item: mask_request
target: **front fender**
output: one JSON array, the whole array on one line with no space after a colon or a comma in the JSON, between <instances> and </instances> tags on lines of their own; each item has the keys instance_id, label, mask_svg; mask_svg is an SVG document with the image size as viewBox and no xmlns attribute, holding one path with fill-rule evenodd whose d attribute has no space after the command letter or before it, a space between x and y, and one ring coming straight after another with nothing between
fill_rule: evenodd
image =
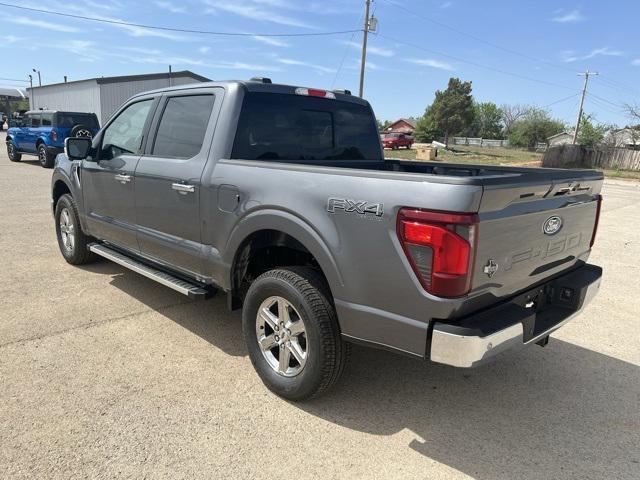
<instances>
[{"instance_id":1,"label":"front fender","mask_svg":"<svg viewBox=\"0 0 640 480\"><path fill-rule=\"evenodd\" d=\"M55 210L55 203L56 195L58 195L62 184L65 186L74 199L78 210L81 226L86 233L87 229L81 184L78 172L81 166L79 161L73 161L69 160L66 154L58 154L52 176L51 190L52 206Z\"/></svg>"},{"instance_id":2,"label":"front fender","mask_svg":"<svg viewBox=\"0 0 640 480\"><path fill-rule=\"evenodd\" d=\"M290 212L271 208L265 208L249 212L237 222L230 235L223 254L223 262L228 268L226 279L231 286L231 271L236 253L244 240L252 234L261 230L275 230L280 231L292 237L302 244L314 257L320 266L328 282L334 297L341 295L344 284L343 277L326 241L315 229L301 218Z\"/></svg>"}]
</instances>

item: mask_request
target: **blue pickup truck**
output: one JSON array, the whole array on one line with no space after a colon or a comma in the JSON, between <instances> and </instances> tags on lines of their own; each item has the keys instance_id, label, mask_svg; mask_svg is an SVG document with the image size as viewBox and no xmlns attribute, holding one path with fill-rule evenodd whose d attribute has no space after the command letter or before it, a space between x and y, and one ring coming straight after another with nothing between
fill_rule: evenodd
<instances>
[{"instance_id":1,"label":"blue pickup truck","mask_svg":"<svg viewBox=\"0 0 640 480\"><path fill-rule=\"evenodd\" d=\"M91 138L99 131L99 123L96 115L92 113L69 112L46 110L27 111L20 120L11 120L6 139L7 151L9 159L14 162L20 161L23 154L37 155L40 163L43 167L49 168L53 167L56 156L64 151L64 142L67 137L87 137Z\"/></svg>"}]
</instances>

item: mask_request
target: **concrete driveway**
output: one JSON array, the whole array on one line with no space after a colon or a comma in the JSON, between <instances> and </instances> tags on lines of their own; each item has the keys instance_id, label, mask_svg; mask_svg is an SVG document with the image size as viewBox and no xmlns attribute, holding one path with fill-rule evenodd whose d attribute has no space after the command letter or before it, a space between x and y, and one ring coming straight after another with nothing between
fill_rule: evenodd
<instances>
[{"instance_id":1,"label":"concrete driveway","mask_svg":"<svg viewBox=\"0 0 640 480\"><path fill-rule=\"evenodd\" d=\"M582 315L555 334L547 348L532 347L477 370L461 370L429 364L380 351L355 348L343 379L329 395L308 403L291 404L269 393L253 371L241 338L240 313L227 313L223 297L196 304L174 292L106 261L79 268L66 264L58 252L49 205L50 170L42 169L34 159L10 164L3 147L0 164L0 478L415 478L540 479L545 478L640 479L640 185L606 182L604 208L592 262L605 267L601 293Z\"/></svg>"}]
</instances>

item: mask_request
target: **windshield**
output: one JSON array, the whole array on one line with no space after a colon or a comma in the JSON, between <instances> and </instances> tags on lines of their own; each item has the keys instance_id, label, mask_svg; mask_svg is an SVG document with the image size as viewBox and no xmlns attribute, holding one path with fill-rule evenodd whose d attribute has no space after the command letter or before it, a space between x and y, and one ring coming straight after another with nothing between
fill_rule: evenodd
<instances>
[{"instance_id":1,"label":"windshield","mask_svg":"<svg viewBox=\"0 0 640 480\"><path fill-rule=\"evenodd\" d=\"M368 106L329 99L287 94L279 94L250 92L246 94L239 121L231 158L257 160L382 160L378 134L372 111Z\"/></svg>"},{"instance_id":2,"label":"windshield","mask_svg":"<svg viewBox=\"0 0 640 480\"><path fill-rule=\"evenodd\" d=\"M64 113L58 112L56 117L57 119L56 126L62 128L71 128L77 125L83 125L89 128L95 129L99 128L98 122L96 117L94 114L86 113Z\"/></svg>"}]
</instances>

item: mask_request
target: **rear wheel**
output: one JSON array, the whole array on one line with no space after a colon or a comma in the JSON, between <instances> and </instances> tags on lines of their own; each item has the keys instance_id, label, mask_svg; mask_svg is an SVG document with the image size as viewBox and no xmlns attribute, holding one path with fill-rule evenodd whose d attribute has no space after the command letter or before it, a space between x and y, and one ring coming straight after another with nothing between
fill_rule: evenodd
<instances>
[{"instance_id":1,"label":"rear wheel","mask_svg":"<svg viewBox=\"0 0 640 480\"><path fill-rule=\"evenodd\" d=\"M243 311L243 331L250 358L257 372L266 386L275 393L290 400L302 400L317 396L329 389L339 378L344 368L348 353L348 346L341 338L334 308L330 301L330 294L323 278L311 268L290 267L265 272L253 282L246 295Z\"/></svg>"},{"instance_id":2,"label":"rear wheel","mask_svg":"<svg viewBox=\"0 0 640 480\"><path fill-rule=\"evenodd\" d=\"M59 247L62 254L66 261L71 264L78 265L89 263L96 259L96 255L89 251L87 247L92 239L86 235L82 231L76 206L72 196L68 194L64 194L58 201L55 210L55 221L56 231Z\"/></svg>"},{"instance_id":3,"label":"rear wheel","mask_svg":"<svg viewBox=\"0 0 640 480\"><path fill-rule=\"evenodd\" d=\"M47 168L52 168L55 161L55 157L52 153L51 155L43 142L38 147L37 152L39 161L42 167Z\"/></svg>"},{"instance_id":4,"label":"rear wheel","mask_svg":"<svg viewBox=\"0 0 640 480\"><path fill-rule=\"evenodd\" d=\"M12 141L8 141L6 145L7 145L7 153L10 161L14 162L18 162L20 161L22 156L17 150L13 142Z\"/></svg>"}]
</instances>

